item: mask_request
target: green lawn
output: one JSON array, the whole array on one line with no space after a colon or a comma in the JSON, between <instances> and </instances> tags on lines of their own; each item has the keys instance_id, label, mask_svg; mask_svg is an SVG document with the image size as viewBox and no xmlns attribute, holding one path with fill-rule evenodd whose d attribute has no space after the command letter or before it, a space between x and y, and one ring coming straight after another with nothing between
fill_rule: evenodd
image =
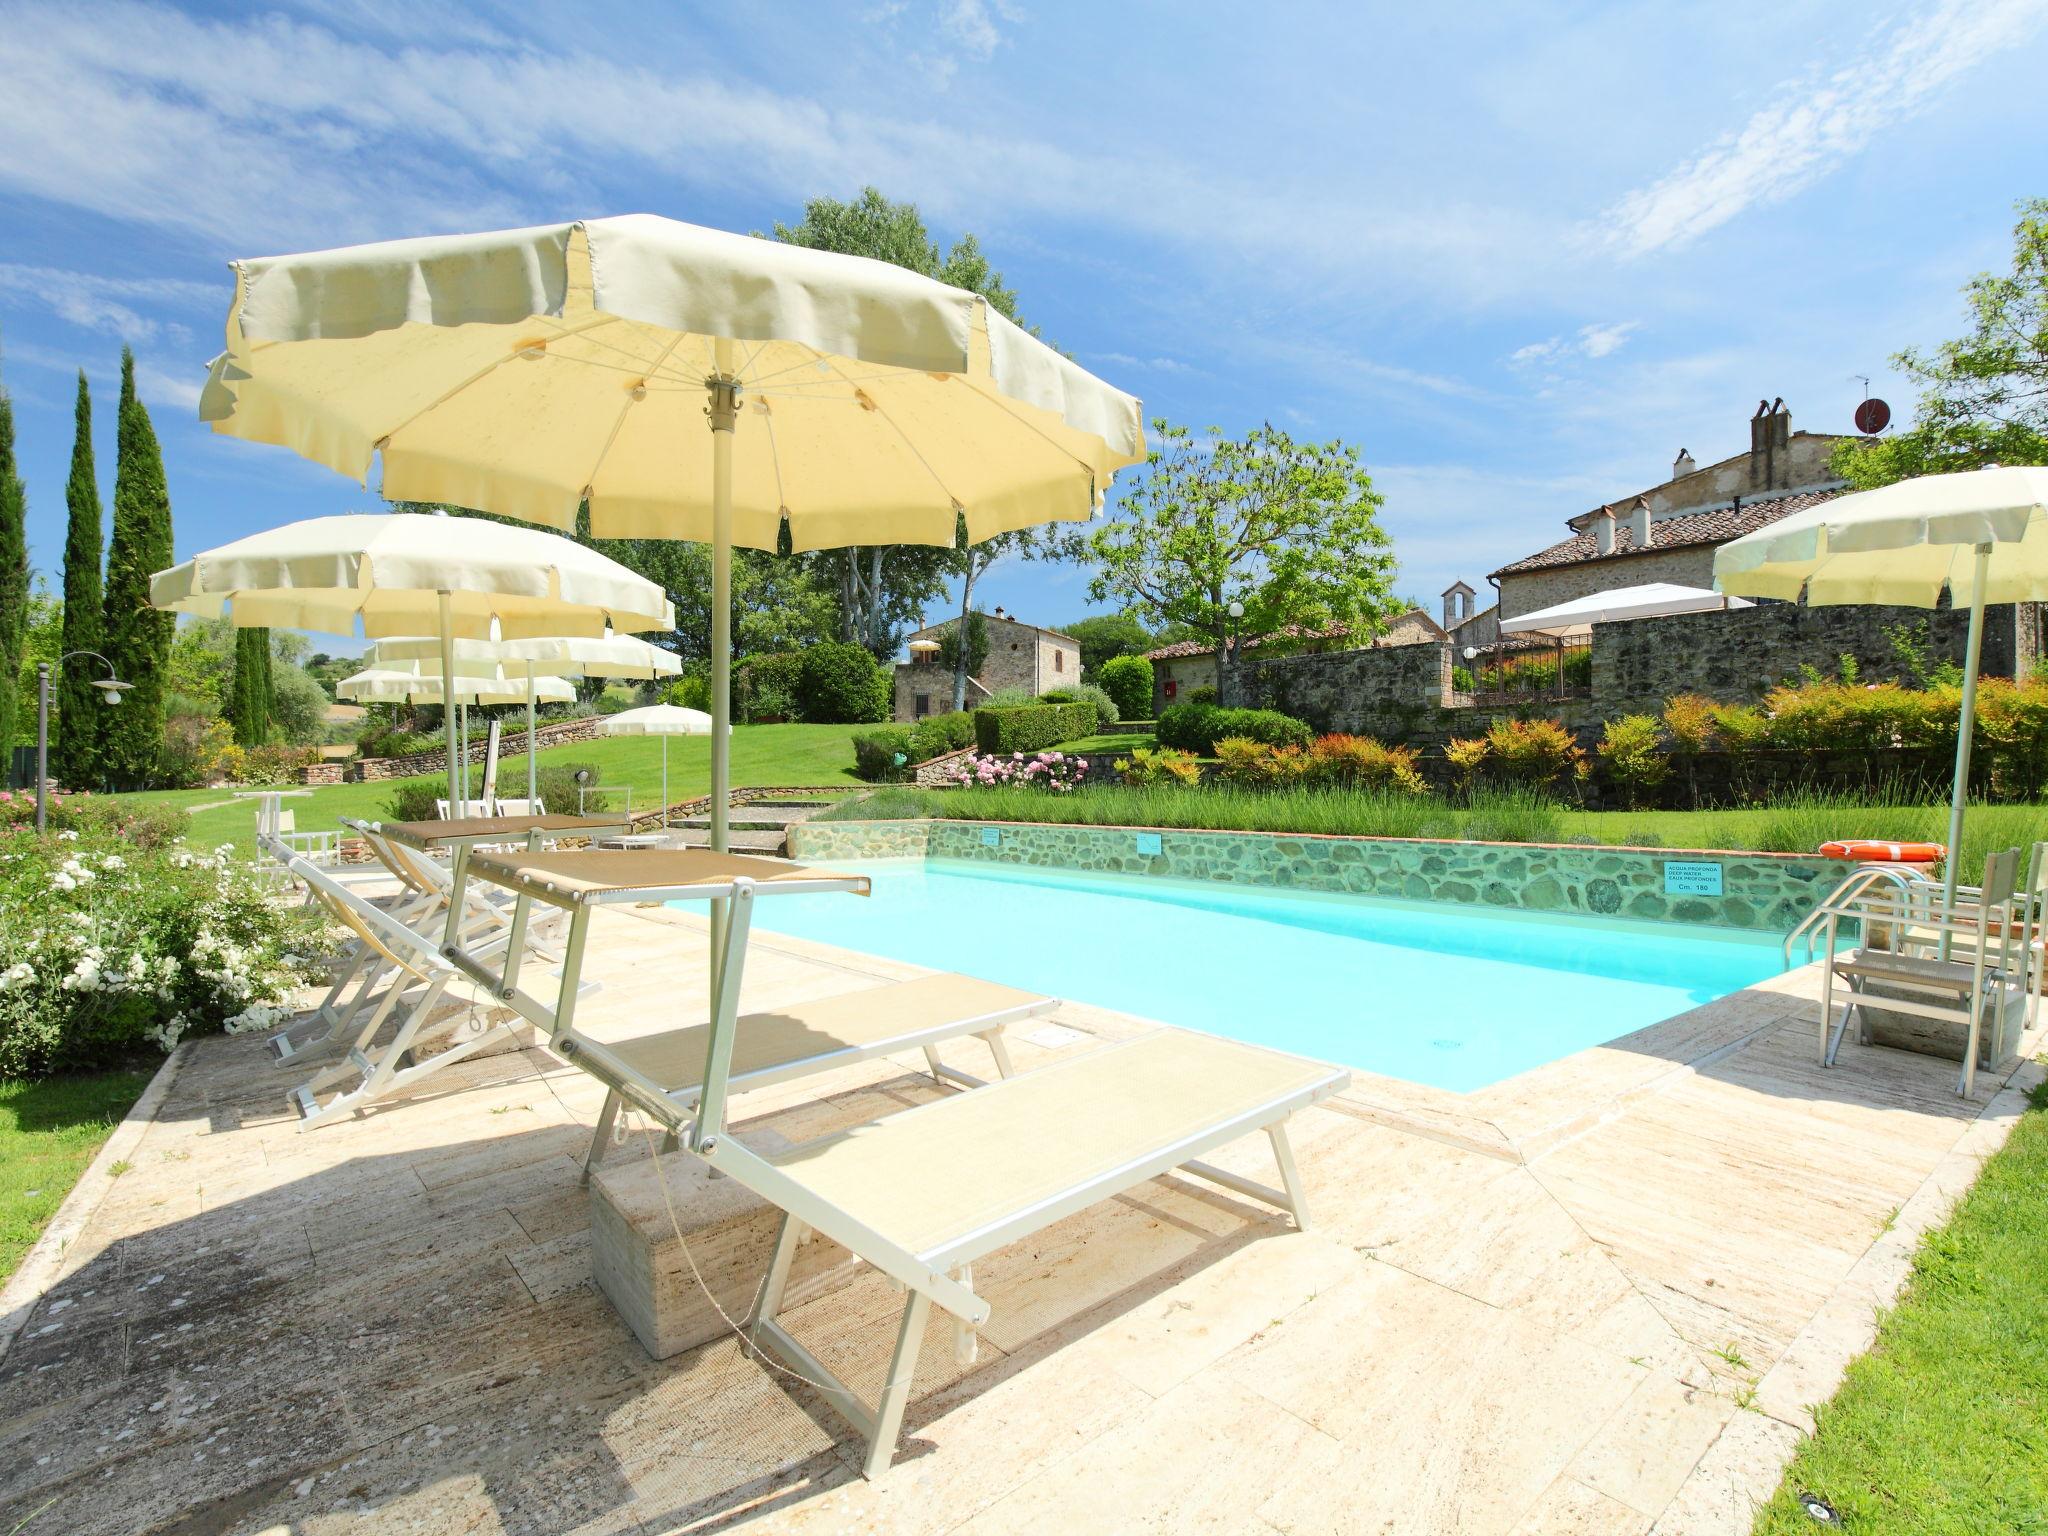
<instances>
[{"instance_id":1,"label":"green lawn","mask_svg":"<svg viewBox=\"0 0 2048 1536\"><path fill-rule=\"evenodd\" d=\"M1149 729L1136 731L1114 728L1108 731L1062 744L1056 749L1064 753L1086 755L1126 754L1137 748L1150 748L1156 746L1156 738Z\"/></svg>"},{"instance_id":2,"label":"green lawn","mask_svg":"<svg viewBox=\"0 0 2048 1536\"><path fill-rule=\"evenodd\" d=\"M1832 1504L1847 1530L1897 1536L2039 1536L2048 1529L2048 1260L2048 1093L2038 1089L2006 1146L1991 1158L1948 1224L1927 1237L1900 1305L1882 1320L1875 1346L1852 1365L1840 1390L1819 1412L1817 1434L1800 1447L1775 1498L1761 1512L1754 1529L1761 1536L1791 1536L1823 1529L1796 1501L1803 1490Z\"/></svg>"},{"instance_id":3,"label":"green lawn","mask_svg":"<svg viewBox=\"0 0 2048 1536\"><path fill-rule=\"evenodd\" d=\"M851 737L859 726L786 724L735 727L732 736L732 779L735 786L853 785ZM606 786L630 786L635 810L659 804L662 776L662 737L618 737L542 749L541 761L593 765ZM229 790L151 791L125 798L174 805L191 812L188 836L203 847L229 842L246 844L254 830L254 802L235 800ZM385 813L399 780L317 787L306 797L287 801L300 831L333 829L343 817L375 817ZM685 737L669 739L669 782L671 799L678 800L709 791L709 738ZM524 754L501 758L499 786L507 793L523 793L526 760ZM574 811L573 805L549 809Z\"/></svg>"},{"instance_id":4,"label":"green lawn","mask_svg":"<svg viewBox=\"0 0 2048 1536\"><path fill-rule=\"evenodd\" d=\"M0 1281L11 1275L108 1136L151 1079L149 1071L118 1071L101 1074L54 1078L36 1082L0 1081Z\"/></svg>"}]
</instances>

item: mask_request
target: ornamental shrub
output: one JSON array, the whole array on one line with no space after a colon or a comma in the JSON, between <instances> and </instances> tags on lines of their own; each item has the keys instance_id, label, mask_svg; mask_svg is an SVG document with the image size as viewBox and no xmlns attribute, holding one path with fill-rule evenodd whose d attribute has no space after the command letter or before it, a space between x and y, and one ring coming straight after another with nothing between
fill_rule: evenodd
<instances>
[{"instance_id":1,"label":"ornamental shrub","mask_svg":"<svg viewBox=\"0 0 2048 1536\"><path fill-rule=\"evenodd\" d=\"M226 849L200 855L177 843L147 846L101 827L40 837L29 830L0 830L0 1076L26 1076L101 1066L130 1059L140 1050L167 1051L185 1036L273 1028L288 1016L291 992L322 975L319 958L334 947L325 928L296 903L274 902Z\"/></svg>"},{"instance_id":2,"label":"ornamental shrub","mask_svg":"<svg viewBox=\"0 0 2048 1536\"><path fill-rule=\"evenodd\" d=\"M1040 702L1079 702L1092 704L1096 711L1096 729L1117 724L1120 716L1116 702L1104 689L1094 683L1078 682L1048 691L1039 696Z\"/></svg>"},{"instance_id":3,"label":"ornamental shrub","mask_svg":"<svg viewBox=\"0 0 2048 1536\"><path fill-rule=\"evenodd\" d=\"M1503 718L1495 721L1487 733L1488 759L1495 775L1507 781L1551 788L1566 778L1583 778L1588 766L1583 752L1560 720L1520 720Z\"/></svg>"},{"instance_id":4,"label":"ornamental shrub","mask_svg":"<svg viewBox=\"0 0 2048 1536\"><path fill-rule=\"evenodd\" d=\"M798 718L802 688L803 655L796 652L769 652L750 657L737 668L737 713L748 722Z\"/></svg>"},{"instance_id":5,"label":"ornamental shrub","mask_svg":"<svg viewBox=\"0 0 2048 1536\"><path fill-rule=\"evenodd\" d=\"M1220 708L1213 704L1177 704L1162 711L1156 726L1157 739L1164 745L1211 756L1219 739L1226 737L1240 737L1272 746L1292 745L1306 748L1314 735L1307 723L1273 710Z\"/></svg>"},{"instance_id":6,"label":"ornamental shrub","mask_svg":"<svg viewBox=\"0 0 2048 1536\"><path fill-rule=\"evenodd\" d=\"M1088 765L1088 759L1055 751L1040 751L1035 753L988 754L977 757L971 756L954 765L953 778L963 786L991 787L1009 785L1068 793L1084 780Z\"/></svg>"},{"instance_id":7,"label":"ornamental shrub","mask_svg":"<svg viewBox=\"0 0 2048 1536\"><path fill-rule=\"evenodd\" d=\"M804 651L797 695L805 720L814 723L858 723L886 720L893 683L866 649L850 642L822 642Z\"/></svg>"},{"instance_id":8,"label":"ornamental shrub","mask_svg":"<svg viewBox=\"0 0 2048 1536\"><path fill-rule=\"evenodd\" d=\"M1114 703L1117 713L1112 719L1142 719L1151 713L1155 682L1153 665L1149 657L1141 655L1116 656L1102 663L1096 674L1101 688Z\"/></svg>"},{"instance_id":9,"label":"ornamental shrub","mask_svg":"<svg viewBox=\"0 0 2048 1536\"><path fill-rule=\"evenodd\" d=\"M928 716L915 724L911 734L911 760L915 763L922 763L950 752L965 748L975 743L973 716L964 710Z\"/></svg>"},{"instance_id":10,"label":"ornamental shrub","mask_svg":"<svg viewBox=\"0 0 2048 1536\"><path fill-rule=\"evenodd\" d=\"M1036 751L1093 734L1095 716L1094 705L1079 703L1057 704L1036 703L1012 708L983 707L974 712L975 744L983 754L1005 754Z\"/></svg>"},{"instance_id":11,"label":"ornamental shrub","mask_svg":"<svg viewBox=\"0 0 2048 1536\"><path fill-rule=\"evenodd\" d=\"M1657 717L1638 713L1607 721L1596 750L1606 762L1613 781L1625 791L1631 806L1639 806L1654 799L1654 791L1662 785L1670 773L1670 760L1660 748L1660 726Z\"/></svg>"},{"instance_id":12,"label":"ornamental shrub","mask_svg":"<svg viewBox=\"0 0 2048 1536\"><path fill-rule=\"evenodd\" d=\"M1215 754L1219 763L1219 776L1227 782L1265 787L1282 787L1299 784L1309 778L1313 765L1307 749L1295 744L1276 746L1244 737L1224 737L1215 743Z\"/></svg>"},{"instance_id":13,"label":"ornamental shrub","mask_svg":"<svg viewBox=\"0 0 2048 1536\"><path fill-rule=\"evenodd\" d=\"M697 672L676 678L664 688L663 702L673 706L709 713L713 704L708 673Z\"/></svg>"},{"instance_id":14,"label":"ornamental shrub","mask_svg":"<svg viewBox=\"0 0 2048 1536\"><path fill-rule=\"evenodd\" d=\"M1133 749L1129 755L1114 762L1113 767L1122 783L1133 786L1172 785L1191 787L1201 783L1201 771L1199 761L1194 754L1170 748L1139 748Z\"/></svg>"},{"instance_id":15,"label":"ornamental shrub","mask_svg":"<svg viewBox=\"0 0 2048 1536\"><path fill-rule=\"evenodd\" d=\"M1389 747L1371 737L1337 733L1317 737L1309 749L1309 779L1339 787L1420 794L1427 790L1413 748Z\"/></svg>"},{"instance_id":16,"label":"ornamental shrub","mask_svg":"<svg viewBox=\"0 0 2048 1536\"><path fill-rule=\"evenodd\" d=\"M1683 694L1667 699L1662 715L1662 722L1675 750L1697 754L1709 750L1715 743L1714 704L1699 694Z\"/></svg>"},{"instance_id":17,"label":"ornamental shrub","mask_svg":"<svg viewBox=\"0 0 2048 1536\"><path fill-rule=\"evenodd\" d=\"M1446 760L1452 772L1454 788L1462 795L1470 795L1474 790L1491 749L1488 737L1453 738L1448 741L1445 751Z\"/></svg>"},{"instance_id":18,"label":"ornamental shrub","mask_svg":"<svg viewBox=\"0 0 2048 1536\"><path fill-rule=\"evenodd\" d=\"M911 727L897 725L889 725L854 734L851 739L855 760L855 774L867 782L896 782L908 777L914 759Z\"/></svg>"}]
</instances>

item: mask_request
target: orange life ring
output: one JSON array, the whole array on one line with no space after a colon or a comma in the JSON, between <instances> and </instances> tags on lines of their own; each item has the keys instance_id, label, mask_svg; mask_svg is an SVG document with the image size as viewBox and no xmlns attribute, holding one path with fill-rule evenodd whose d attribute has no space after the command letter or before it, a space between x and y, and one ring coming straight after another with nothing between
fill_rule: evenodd
<instances>
[{"instance_id":1,"label":"orange life ring","mask_svg":"<svg viewBox=\"0 0 2048 1536\"><path fill-rule=\"evenodd\" d=\"M1877 863L1926 864L1937 862L1945 858L1946 846L1932 843L1907 843L1873 840L1854 839L1823 843L1819 853L1830 859Z\"/></svg>"}]
</instances>

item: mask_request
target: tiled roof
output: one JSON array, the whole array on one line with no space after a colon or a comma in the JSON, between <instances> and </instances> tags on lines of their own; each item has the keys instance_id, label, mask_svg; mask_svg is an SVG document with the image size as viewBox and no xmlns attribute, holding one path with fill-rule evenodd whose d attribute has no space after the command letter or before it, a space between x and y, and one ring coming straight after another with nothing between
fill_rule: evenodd
<instances>
[{"instance_id":1,"label":"tiled roof","mask_svg":"<svg viewBox=\"0 0 2048 1536\"><path fill-rule=\"evenodd\" d=\"M1298 642L1345 638L1350 634L1349 626L1339 624L1310 629L1291 624L1270 635L1247 637L1239 643L1238 650L1249 650L1276 639ZM1145 652L1147 658L1155 661L1188 658L1212 654L1215 646L1208 640L1190 639ZM1411 618L1419 618L1426 624L1442 633L1441 627L1427 611L1418 607L1403 612L1388 622L1390 629Z\"/></svg>"},{"instance_id":2,"label":"tiled roof","mask_svg":"<svg viewBox=\"0 0 2048 1536\"><path fill-rule=\"evenodd\" d=\"M1844 487L1748 501L1737 507L1729 506L1652 520L1650 549L1636 549L1632 529L1625 517L1617 517L1614 548L1609 555L1600 555L1592 531L1580 533L1491 573L1495 576L1687 547L1720 545L1768 525L1792 513L1827 502L1844 493Z\"/></svg>"}]
</instances>

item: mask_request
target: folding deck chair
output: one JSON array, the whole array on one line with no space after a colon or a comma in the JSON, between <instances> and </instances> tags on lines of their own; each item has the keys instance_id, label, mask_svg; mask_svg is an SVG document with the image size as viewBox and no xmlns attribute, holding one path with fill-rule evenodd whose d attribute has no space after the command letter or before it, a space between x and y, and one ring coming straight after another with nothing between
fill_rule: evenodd
<instances>
[{"instance_id":1,"label":"folding deck chair","mask_svg":"<svg viewBox=\"0 0 2048 1536\"><path fill-rule=\"evenodd\" d=\"M396 972L375 1009L338 1042L346 1048L341 1059L289 1092L288 1099L298 1115L301 1132L361 1110L472 1054L522 1022L522 1011L492 990L481 988L439 953L438 938L421 934L387 914L303 858L294 857L287 866L329 912ZM410 1054L420 1030L444 1010L467 1006L474 1027L430 1057L415 1062ZM559 1006L554 978L542 972L522 995L529 1008ZM380 1045L378 1038L389 1018L401 1009L395 1029ZM323 1101L320 1095L341 1090Z\"/></svg>"},{"instance_id":2,"label":"folding deck chair","mask_svg":"<svg viewBox=\"0 0 2048 1536\"><path fill-rule=\"evenodd\" d=\"M570 912L560 995L552 1011L526 1001L513 1004L550 1032L552 1049L667 1128L689 1151L784 1212L776 1246L748 1325L752 1338L810 1381L867 1440L866 1474L877 1476L893 1458L925 1324L934 1304L967 1330L987 1322L990 1305L972 1289L975 1259L1168 1171L1181 1170L1287 1212L1305 1229L1307 1210L1285 1127L1292 1113L1341 1091L1350 1080L1344 1069L1185 1030L1160 1030L772 1154L755 1153L726 1123L740 1052L737 1003L755 900L805 892L867 892L868 880L769 859L689 851L474 856L467 873L516 892L512 940L502 972L456 948L454 963L509 1001L518 996L519 934L536 902ZM592 911L609 903L680 900L724 902L711 1021L703 1033L704 1063L689 1104L623 1054L575 1026L576 988ZM796 1245L810 1231L831 1238L902 1285L908 1294L883 1390L871 1406L783 1327L778 1318ZM1269 1138L1282 1187L1271 1187L1200 1160L1211 1149L1260 1131Z\"/></svg>"},{"instance_id":3,"label":"folding deck chair","mask_svg":"<svg viewBox=\"0 0 2048 1536\"><path fill-rule=\"evenodd\" d=\"M2008 1052L2006 992L2024 983L2028 968L2015 896L2018 850L1991 854L1970 905L1948 910L1938 886L1924 893L1881 895L1869 891L1827 911L1827 952L1823 970L1818 1055L1823 1066L1832 1066L1852 1018L1859 1023L1859 1039L1869 1043L1868 1007L1963 1026L1965 1040L1957 1093L1969 1096L1982 1051L1994 1062ZM1836 941L1841 924L1849 919L1884 929L1894 947L1878 948L1865 944L1837 954ZM1848 996L1830 1030L1837 981L1847 986ZM1944 939L1954 948L1950 955L1913 952ZM1871 994L1871 983L1883 984L1887 992Z\"/></svg>"}]
</instances>

